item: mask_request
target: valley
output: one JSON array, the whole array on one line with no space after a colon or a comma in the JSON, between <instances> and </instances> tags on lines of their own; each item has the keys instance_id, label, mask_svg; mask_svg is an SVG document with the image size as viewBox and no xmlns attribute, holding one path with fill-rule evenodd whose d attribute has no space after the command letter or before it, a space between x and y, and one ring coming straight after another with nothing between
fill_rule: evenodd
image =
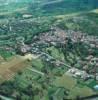
<instances>
[{"instance_id":1,"label":"valley","mask_svg":"<svg viewBox=\"0 0 98 100\"><path fill-rule=\"evenodd\" d=\"M98 4L97 6L98 1L94 0L53 0L37 0L29 1L25 0L25 1L21 0L11 1L10 0L0 4L0 99L3 100L92 100L92 98L98 98L98 39Z\"/></svg>"}]
</instances>

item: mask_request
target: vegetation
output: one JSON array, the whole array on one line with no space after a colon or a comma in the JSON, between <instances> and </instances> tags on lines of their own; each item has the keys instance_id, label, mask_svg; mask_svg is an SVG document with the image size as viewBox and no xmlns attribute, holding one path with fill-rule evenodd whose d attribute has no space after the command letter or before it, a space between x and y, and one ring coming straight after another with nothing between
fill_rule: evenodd
<instances>
[{"instance_id":1,"label":"vegetation","mask_svg":"<svg viewBox=\"0 0 98 100\"><path fill-rule=\"evenodd\" d=\"M83 97L83 98L87 96L91 96L98 93L98 91L93 88L97 85L98 81L98 50L97 41L98 43L98 11L97 13L98 1L96 0L35 0L18 0L9 2L9 0L5 2L0 1L0 99L21 100L68 100L66 99L74 100L78 100Z\"/></svg>"}]
</instances>

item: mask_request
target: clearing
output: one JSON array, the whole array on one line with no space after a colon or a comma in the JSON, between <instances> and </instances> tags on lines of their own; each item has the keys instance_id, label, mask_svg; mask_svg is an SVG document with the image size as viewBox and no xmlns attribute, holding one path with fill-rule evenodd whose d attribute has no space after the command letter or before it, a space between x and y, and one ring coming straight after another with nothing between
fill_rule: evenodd
<instances>
[{"instance_id":1,"label":"clearing","mask_svg":"<svg viewBox=\"0 0 98 100\"><path fill-rule=\"evenodd\" d=\"M30 62L28 60L36 59L37 57L36 56L31 54L26 54L28 55L22 56L17 55L11 58L7 61L2 61L0 64L0 82L2 82L2 81L11 79L15 74L23 68L24 68L30 65Z\"/></svg>"},{"instance_id":2,"label":"clearing","mask_svg":"<svg viewBox=\"0 0 98 100\"><path fill-rule=\"evenodd\" d=\"M81 88L77 82L77 79L74 78L70 76L64 74L62 77L57 77L55 81L54 82L55 86L59 87L63 87L68 90L70 91L69 94L69 98L75 98L77 96L89 96L95 94L95 92L90 88L85 85L84 84Z\"/></svg>"}]
</instances>

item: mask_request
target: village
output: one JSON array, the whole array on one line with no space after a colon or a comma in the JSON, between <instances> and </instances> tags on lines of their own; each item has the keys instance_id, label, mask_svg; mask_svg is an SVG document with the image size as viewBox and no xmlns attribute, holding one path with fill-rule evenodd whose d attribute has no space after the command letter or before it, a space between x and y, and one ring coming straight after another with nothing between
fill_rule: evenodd
<instances>
[{"instance_id":1,"label":"village","mask_svg":"<svg viewBox=\"0 0 98 100\"><path fill-rule=\"evenodd\" d=\"M50 31L43 33L39 34L38 36L36 35L32 38L32 42L29 44L25 44L25 40L24 37L20 37L16 38L16 43L14 46L12 42L11 43L9 42L5 42L10 44L12 45L5 45L7 46L3 47L2 48L3 44L2 45L0 48L7 50L13 53L14 53L16 50L18 54L24 55L29 53L37 55L39 55L40 58L46 60L44 61L49 62L53 64L54 62L55 66L59 66L63 65L67 66L69 71L67 72L73 76L75 75L72 75L73 71L77 71L79 75L79 71L80 72L81 78L88 79L86 78L90 79L88 78L94 78L94 76L97 81L98 79L97 68L98 62L97 60L98 58L93 56L94 52L94 50L98 48L98 39L96 35L96 37L94 36L90 36L86 35L86 33L71 31L73 30L63 30L58 27L54 27L52 26L50 30ZM81 68L76 70L76 66L75 65L71 66L71 65L65 63L64 59L62 60L54 58L53 56L49 54L49 51L48 53L44 50L52 46L56 48L60 48L64 49L68 42L71 42L74 46L74 43L80 43L80 42L85 44L89 47L88 49L89 55L84 59L86 60L80 61L82 60L78 61L80 65L84 65ZM5 38L9 37L10 38L14 37L13 35L7 36L2 36L1 34L0 38L3 40ZM10 26L9 31L11 31L12 30ZM90 68L92 69L90 69L89 66L94 66ZM89 62L89 65L86 63ZM84 75L81 73L85 73ZM1 40L2 44L3 42ZM15 33L14 35L16 35ZM1 43L0 44L1 46Z\"/></svg>"},{"instance_id":2,"label":"village","mask_svg":"<svg viewBox=\"0 0 98 100\"><path fill-rule=\"evenodd\" d=\"M39 55L39 58L43 59L47 62L54 64L59 67L63 65L68 67L68 72L67 70L66 74L71 75L71 76L76 78L79 77L84 80L94 79L92 78L96 79L97 82L98 80L98 76L97 72L98 74L97 68L98 62L98 58L93 56L93 48L96 49L97 49L97 41L98 41L97 37L91 36L84 36L86 35L80 32L69 31L65 31L57 27L53 28L52 28L50 32L42 33L38 36L35 36L33 40L36 41L32 43L28 45L27 45L22 42L20 46L19 52L24 55L28 53L35 54L35 55ZM81 68L78 69L76 64L72 66L68 64L66 64L64 60L57 59L50 54L45 51L45 49L46 49L53 46L53 47L58 48L64 48L64 47L67 43L69 38L71 38L73 44L74 43L81 42L88 45L89 43L89 50L88 48L89 55L82 60L77 61L78 63L78 64L82 65ZM67 33L70 32L70 34ZM44 51L43 49L44 47Z\"/></svg>"},{"instance_id":3,"label":"village","mask_svg":"<svg viewBox=\"0 0 98 100\"><path fill-rule=\"evenodd\" d=\"M0 100L94 100L98 100L98 1L96 0L5 0L7 1L1 0L0 3Z\"/></svg>"}]
</instances>

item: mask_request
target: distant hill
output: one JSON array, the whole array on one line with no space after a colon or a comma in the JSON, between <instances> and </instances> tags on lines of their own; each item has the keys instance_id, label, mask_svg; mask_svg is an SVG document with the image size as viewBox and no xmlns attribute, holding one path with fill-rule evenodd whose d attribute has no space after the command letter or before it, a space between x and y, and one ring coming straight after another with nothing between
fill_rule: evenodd
<instances>
[{"instance_id":1,"label":"distant hill","mask_svg":"<svg viewBox=\"0 0 98 100\"><path fill-rule=\"evenodd\" d=\"M35 12L35 10L37 14L40 13L40 15L56 15L65 14L77 12L83 11L87 11L98 8L98 0L37 0L33 2L32 3L30 7L31 12Z\"/></svg>"},{"instance_id":2,"label":"distant hill","mask_svg":"<svg viewBox=\"0 0 98 100\"><path fill-rule=\"evenodd\" d=\"M34 1L32 0L0 0L0 5L7 5L11 3L24 3L25 2L26 3Z\"/></svg>"},{"instance_id":3,"label":"distant hill","mask_svg":"<svg viewBox=\"0 0 98 100\"><path fill-rule=\"evenodd\" d=\"M18 12L19 10L19 13L24 10L29 13L36 17L37 16L49 16L62 15L66 14L79 12L84 11L88 11L98 8L98 0L0 0L0 13L1 13L0 15L4 15L8 14L7 15L12 12L15 11L17 11Z\"/></svg>"}]
</instances>

